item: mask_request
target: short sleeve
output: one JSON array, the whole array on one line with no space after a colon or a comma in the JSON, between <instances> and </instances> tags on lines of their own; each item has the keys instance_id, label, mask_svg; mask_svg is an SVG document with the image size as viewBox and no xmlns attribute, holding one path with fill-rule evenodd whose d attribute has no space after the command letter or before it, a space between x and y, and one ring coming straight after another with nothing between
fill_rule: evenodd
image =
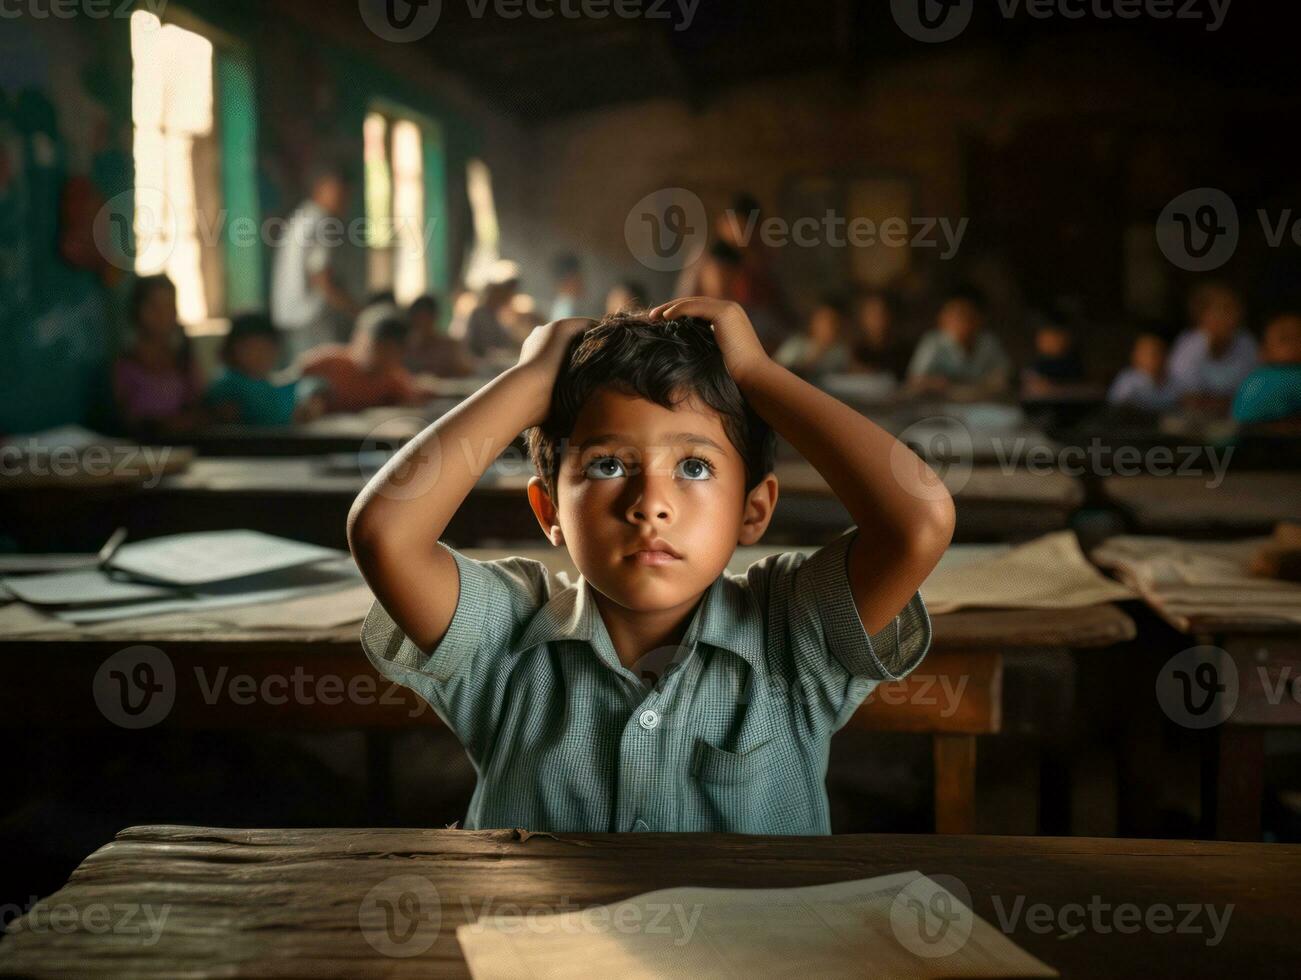
<instances>
[{"instance_id":1,"label":"short sleeve","mask_svg":"<svg viewBox=\"0 0 1301 980\"><path fill-rule=\"evenodd\" d=\"M766 609L769 640L784 643L783 658L808 692L822 691L822 700L832 712L842 712L847 699L862 698L875 683L900 680L916 668L931 647L932 624L920 594L916 592L892 622L872 635L863 626L853 597L848 574L848 551L859 531L853 527L813 554L785 553L768 557L752 566L746 574Z\"/></svg>"},{"instance_id":2,"label":"short sleeve","mask_svg":"<svg viewBox=\"0 0 1301 980\"><path fill-rule=\"evenodd\" d=\"M937 339L934 333L928 333L922 337L908 366L907 377L913 379L927 375L932 370L937 350Z\"/></svg>"},{"instance_id":3,"label":"short sleeve","mask_svg":"<svg viewBox=\"0 0 1301 980\"><path fill-rule=\"evenodd\" d=\"M414 690L429 702L471 751L489 737L495 726L501 700L502 680L509 668L509 653L515 639L549 597L558 581L540 561L515 557L481 563L443 544L455 560L459 576L459 595L453 618L443 639L431 650L422 650L402 632L377 599L362 626L362 646L373 665L386 678Z\"/></svg>"}]
</instances>

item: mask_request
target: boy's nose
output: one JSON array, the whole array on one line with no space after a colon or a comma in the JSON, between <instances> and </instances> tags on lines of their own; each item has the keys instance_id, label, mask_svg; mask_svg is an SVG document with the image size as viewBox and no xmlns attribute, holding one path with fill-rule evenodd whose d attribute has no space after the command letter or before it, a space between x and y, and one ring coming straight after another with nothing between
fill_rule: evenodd
<instances>
[{"instance_id":1,"label":"boy's nose","mask_svg":"<svg viewBox=\"0 0 1301 980\"><path fill-rule=\"evenodd\" d=\"M626 517L631 522L651 520L667 521L672 519L674 512L670 499L670 495L673 481L671 476L659 476L643 472L638 479L632 481L633 491L631 501L626 510Z\"/></svg>"}]
</instances>

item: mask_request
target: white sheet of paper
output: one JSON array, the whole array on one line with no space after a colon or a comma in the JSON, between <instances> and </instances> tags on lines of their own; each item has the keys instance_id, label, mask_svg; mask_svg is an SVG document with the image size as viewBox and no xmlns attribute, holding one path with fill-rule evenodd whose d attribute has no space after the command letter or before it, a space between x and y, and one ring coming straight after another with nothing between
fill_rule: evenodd
<instances>
[{"instance_id":1,"label":"white sheet of paper","mask_svg":"<svg viewBox=\"0 0 1301 980\"><path fill-rule=\"evenodd\" d=\"M271 572L344 556L344 552L248 530L233 530L175 535L124 545L111 562L113 567L148 580L184 586L196 586Z\"/></svg>"},{"instance_id":2,"label":"white sheet of paper","mask_svg":"<svg viewBox=\"0 0 1301 980\"><path fill-rule=\"evenodd\" d=\"M864 976L904 980L963 976L1056 977L1057 972L1017 946L935 880L914 871L870 879L799 888L775 889L675 888L652 892L610 905L552 914L494 915L491 908L475 922L459 926L456 933L474 980L557 980L577 975L643 980L727 978L769 976L814 977Z\"/></svg>"},{"instance_id":3,"label":"white sheet of paper","mask_svg":"<svg viewBox=\"0 0 1301 980\"><path fill-rule=\"evenodd\" d=\"M37 575L5 577L0 583L16 598L34 605L64 605L108 603L174 596L175 589L167 587L114 579L97 568Z\"/></svg>"},{"instance_id":4,"label":"white sheet of paper","mask_svg":"<svg viewBox=\"0 0 1301 980\"><path fill-rule=\"evenodd\" d=\"M200 614L210 610L290 600L306 596L320 595L355 586L361 581L360 574L349 557L306 567L283 570L254 578L214 584L194 593L176 597L60 611L56 614L61 621L78 625L184 612Z\"/></svg>"}]
</instances>

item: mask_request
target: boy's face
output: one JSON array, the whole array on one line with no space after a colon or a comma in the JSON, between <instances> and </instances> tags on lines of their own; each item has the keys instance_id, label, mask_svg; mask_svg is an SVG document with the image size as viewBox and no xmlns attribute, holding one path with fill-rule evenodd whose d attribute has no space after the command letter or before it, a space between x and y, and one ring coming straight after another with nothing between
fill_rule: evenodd
<instances>
[{"instance_id":1,"label":"boy's face","mask_svg":"<svg viewBox=\"0 0 1301 980\"><path fill-rule=\"evenodd\" d=\"M550 500L539 477L530 481L530 504L553 544L565 543L578 570L601 594L626 609L641 612L667 611L693 604L723 571L738 545L757 543L767 526L777 499L777 479L771 473L747 495L744 460L728 438L719 414L692 399L671 410L641 398L599 388L583 406L568 444L558 447L557 501ZM676 557L637 555L653 544L670 548Z\"/></svg>"},{"instance_id":2,"label":"boy's face","mask_svg":"<svg viewBox=\"0 0 1301 980\"><path fill-rule=\"evenodd\" d=\"M1163 372L1166 353L1166 344L1158 338L1153 336L1142 336L1136 340L1133 350L1131 362L1135 368L1153 377L1157 377Z\"/></svg>"},{"instance_id":3,"label":"boy's face","mask_svg":"<svg viewBox=\"0 0 1301 980\"><path fill-rule=\"evenodd\" d=\"M1301 363L1301 318L1291 315L1275 318L1266 329L1261 350L1261 358L1265 363L1280 365Z\"/></svg>"},{"instance_id":4,"label":"boy's face","mask_svg":"<svg viewBox=\"0 0 1301 980\"><path fill-rule=\"evenodd\" d=\"M955 299L947 302L941 309L938 319L939 329L950 336L958 343L964 345L970 344L981 328L983 320L980 310L974 303L964 299Z\"/></svg>"},{"instance_id":5,"label":"boy's face","mask_svg":"<svg viewBox=\"0 0 1301 980\"><path fill-rule=\"evenodd\" d=\"M1071 337L1065 330L1055 327L1043 327L1036 333L1036 350L1042 356L1050 358L1059 358L1068 354L1071 347Z\"/></svg>"}]
</instances>

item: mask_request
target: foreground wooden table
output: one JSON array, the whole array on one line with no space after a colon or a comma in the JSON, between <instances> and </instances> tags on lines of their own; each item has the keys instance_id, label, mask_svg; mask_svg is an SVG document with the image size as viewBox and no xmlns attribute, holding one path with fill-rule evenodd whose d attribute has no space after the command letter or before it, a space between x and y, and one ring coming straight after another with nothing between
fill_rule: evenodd
<instances>
[{"instance_id":1,"label":"foreground wooden table","mask_svg":"<svg viewBox=\"0 0 1301 980\"><path fill-rule=\"evenodd\" d=\"M1290 977L1301 947L1294 914L1301 897L1301 850L1299 846L1090 839L852 835L821 838L769 838L728 835L536 835L523 840L513 831L393 830L235 830L137 826L86 859L64 887L14 923L0 946L0 974L36 976L231 977L461 977L467 974L454 928L483 914L543 913L610 903L648 891L675 886L790 887L864 878L911 870L957 878L970 893L975 913L1066 977ZM376 925L377 894L405 909L410 918L386 935Z\"/></svg>"}]
</instances>

